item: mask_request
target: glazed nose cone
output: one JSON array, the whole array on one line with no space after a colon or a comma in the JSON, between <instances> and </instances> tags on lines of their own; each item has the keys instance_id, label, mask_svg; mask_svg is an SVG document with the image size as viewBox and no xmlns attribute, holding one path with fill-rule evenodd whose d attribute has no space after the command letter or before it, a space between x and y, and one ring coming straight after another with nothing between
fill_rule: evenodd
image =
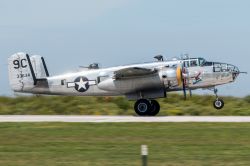
<instances>
[{"instance_id":1,"label":"glazed nose cone","mask_svg":"<svg viewBox=\"0 0 250 166\"><path fill-rule=\"evenodd\" d=\"M230 72L232 72L233 78L234 81L238 76L240 73L240 71L238 67L234 65L229 65Z\"/></svg>"}]
</instances>

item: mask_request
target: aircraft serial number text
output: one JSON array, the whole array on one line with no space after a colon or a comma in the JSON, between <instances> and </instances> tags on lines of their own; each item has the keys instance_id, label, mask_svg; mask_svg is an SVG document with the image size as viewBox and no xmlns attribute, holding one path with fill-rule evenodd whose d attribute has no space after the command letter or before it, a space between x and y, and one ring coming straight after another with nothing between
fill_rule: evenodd
<instances>
[{"instance_id":1,"label":"aircraft serial number text","mask_svg":"<svg viewBox=\"0 0 250 166\"><path fill-rule=\"evenodd\" d=\"M26 74L17 74L17 78L22 78L28 77L32 76L28 73Z\"/></svg>"}]
</instances>

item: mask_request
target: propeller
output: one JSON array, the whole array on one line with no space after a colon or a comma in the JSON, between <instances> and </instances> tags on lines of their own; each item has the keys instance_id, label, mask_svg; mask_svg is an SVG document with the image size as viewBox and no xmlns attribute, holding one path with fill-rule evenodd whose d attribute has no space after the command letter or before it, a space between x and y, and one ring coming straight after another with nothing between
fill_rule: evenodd
<instances>
[{"instance_id":1,"label":"propeller","mask_svg":"<svg viewBox=\"0 0 250 166\"><path fill-rule=\"evenodd\" d=\"M184 73L186 73L186 71L184 67L182 65L181 72L181 77L182 83L182 87L184 98L185 101L187 97L186 90L186 80L184 76Z\"/></svg>"},{"instance_id":2,"label":"propeller","mask_svg":"<svg viewBox=\"0 0 250 166\"><path fill-rule=\"evenodd\" d=\"M177 69L177 78L179 87L181 87L183 92L184 99L185 101L187 97L187 93L186 90L188 89L187 85L188 77L188 72L184 66L182 65L183 66L178 66ZM190 97L191 95L191 90L189 89Z\"/></svg>"}]
</instances>

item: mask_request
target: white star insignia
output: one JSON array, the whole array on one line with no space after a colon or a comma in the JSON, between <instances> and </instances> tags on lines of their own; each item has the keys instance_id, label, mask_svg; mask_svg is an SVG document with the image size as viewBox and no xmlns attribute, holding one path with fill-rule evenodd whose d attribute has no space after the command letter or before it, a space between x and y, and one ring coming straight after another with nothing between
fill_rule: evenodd
<instances>
[{"instance_id":1,"label":"white star insignia","mask_svg":"<svg viewBox=\"0 0 250 166\"><path fill-rule=\"evenodd\" d=\"M88 81L83 81L82 77L79 82L74 82L78 85L78 89L79 91L82 87L85 91L87 89L86 85L88 84Z\"/></svg>"}]
</instances>

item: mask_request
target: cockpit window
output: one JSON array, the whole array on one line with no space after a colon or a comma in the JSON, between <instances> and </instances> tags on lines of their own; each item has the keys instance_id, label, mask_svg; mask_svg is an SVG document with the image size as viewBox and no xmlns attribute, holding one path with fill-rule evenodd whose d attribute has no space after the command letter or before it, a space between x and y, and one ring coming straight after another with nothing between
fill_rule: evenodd
<instances>
[{"instance_id":1,"label":"cockpit window","mask_svg":"<svg viewBox=\"0 0 250 166\"><path fill-rule=\"evenodd\" d=\"M197 61L198 60L191 60L190 63L190 67L193 67L198 66Z\"/></svg>"},{"instance_id":2,"label":"cockpit window","mask_svg":"<svg viewBox=\"0 0 250 166\"><path fill-rule=\"evenodd\" d=\"M213 66L213 62L207 62L207 61L201 66Z\"/></svg>"},{"instance_id":3,"label":"cockpit window","mask_svg":"<svg viewBox=\"0 0 250 166\"><path fill-rule=\"evenodd\" d=\"M214 66L214 72L221 72L221 64L220 63L216 63L215 61Z\"/></svg>"},{"instance_id":4,"label":"cockpit window","mask_svg":"<svg viewBox=\"0 0 250 166\"><path fill-rule=\"evenodd\" d=\"M203 66L206 62L207 61L203 58L194 58L192 59L184 60L183 63L184 67L192 67Z\"/></svg>"},{"instance_id":5,"label":"cockpit window","mask_svg":"<svg viewBox=\"0 0 250 166\"><path fill-rule=\"evenodd\" d=\"M206 63L206 60L203 58L199 58L199 65L202 66Z\"/></svg>"}]
</instances>

